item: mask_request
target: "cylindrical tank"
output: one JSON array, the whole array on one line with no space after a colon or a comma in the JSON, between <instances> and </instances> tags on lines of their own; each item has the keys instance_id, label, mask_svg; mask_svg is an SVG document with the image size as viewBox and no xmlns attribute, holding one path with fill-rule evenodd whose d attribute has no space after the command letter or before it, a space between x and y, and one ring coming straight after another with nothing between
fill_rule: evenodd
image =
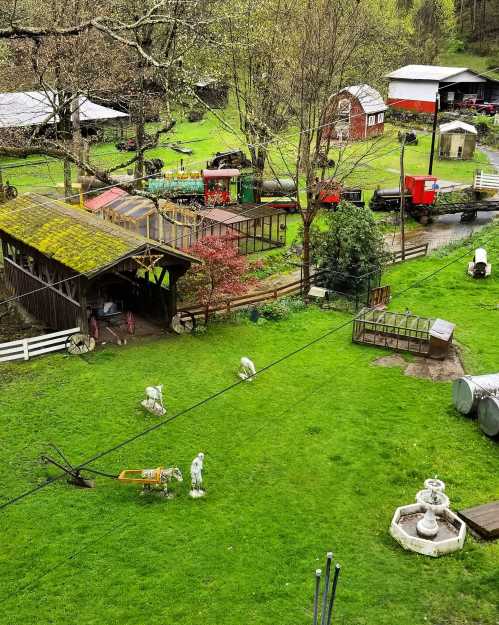
<instances>
[{"instance_id":1,"label":"cylindrical tank","mask_svg":"<svg viewBox=\"0 0 499 625\"><path fill-rule=\"evenodd\" d=\"M161 178L159 179L151 179L148 183L148 190L153 193L168 193L172 195L203 195L204 191L204 184L203 180L198 178L190 179L189 178L183 179L174 178L170 179Z\"/></svg>"},{"instance_id":2,"label":"cylindrical tank","mask_svg":"<svg viewBox=\"0 0 499 625\"><path fill-rule=\"evenodd\" d=\"M463 414L469 414L477 410L479 400L491 394L499 393L499 373L476 376L465 376L454 381L452 389L453 404L459 412Z\"/></svg>"},{"instance_id":3,"label":"cylindrical tank","mask_svg":"<svg viewBox=\"0 0 499 625\"><path fill-rule=\"evenodd\" d=\"M480 427L487 436L494 437L499 436L499 398L489 396L480 400L478 407L478 419Z\"/></svg>"},{"instance_id":4,"label":"cylindrical tank","mask_svg":"<svg viewBox=\"0 0 499 625\"><path fill-rule=\"evenodd\" d=\"M294 180L290 178L280 178L278 179L263 180L262 185L262 191L261 193L262 197L290 196L296 194L296 186Z\"/></svg>"}]
</instances>

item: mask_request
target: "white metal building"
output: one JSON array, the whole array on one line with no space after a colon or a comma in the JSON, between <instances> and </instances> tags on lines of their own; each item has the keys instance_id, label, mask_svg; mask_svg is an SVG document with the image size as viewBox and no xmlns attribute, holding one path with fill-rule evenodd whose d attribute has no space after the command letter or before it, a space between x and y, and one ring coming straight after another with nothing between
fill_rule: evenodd
<instances>
[{"instance_id":1,"label":"white metal building","mask_svg":"<svg viewBox=\"0 0 499 625\"><path fill-rule=\"evenodd\" d=\"M468 97L475 97L483 99L493 99L499 95L499 82L486 78L467 68L459 67L448 67L425 65L407 65L385 76L389 79L388 104L394 108L423 113L433 113L437 94L440 91L440 110L452 109L456 103Z\"/></svg>"},{"instance_id":2,"label":"white metal building","mask_svg":"<svg viewBox=\"0 0 499 625\"><path fill-rule=\"evenodd\" d=\"M32 91L28 92L12 92L0 93L0 128L15 128L36 126L56 123L59 117L54 116L54 106L51 100L57 98L56 94L49 95L42 91ZM81 95L79 101L80 121L84 124L88 122L108 122L112 120L129 120L129 114L96 104Z\"/></svg>"}]
</instances>

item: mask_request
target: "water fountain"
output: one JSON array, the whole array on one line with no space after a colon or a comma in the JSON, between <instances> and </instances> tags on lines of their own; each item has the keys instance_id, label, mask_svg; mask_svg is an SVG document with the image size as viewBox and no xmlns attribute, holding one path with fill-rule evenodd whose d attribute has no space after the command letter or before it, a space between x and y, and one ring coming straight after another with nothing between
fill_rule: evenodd
<instances>
[{"instance_id":1,"label":"water fountain","mask_svg":"<svg viewBox=\"0 0 499 625\"><path fill-rule=\"evenodd\" d=\"M390 528L390 533L404 549L410 550L425 555L437 557L463 548L466 532L466 525L456 514L449 509L450 500L445 493L445 483L435 477L428 479L424 483L424 488L416 494L416 503L399 507L395 512Z\"/></svg>"}]
</instances>

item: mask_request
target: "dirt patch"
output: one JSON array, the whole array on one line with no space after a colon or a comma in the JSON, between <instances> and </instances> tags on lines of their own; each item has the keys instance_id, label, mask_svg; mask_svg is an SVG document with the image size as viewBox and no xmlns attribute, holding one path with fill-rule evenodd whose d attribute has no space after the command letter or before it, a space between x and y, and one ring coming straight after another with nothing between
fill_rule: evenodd
<instances>
[{"instance_id":1,"label":"dirt patch","mask_svg":"<svg viewBox=\"0 0 499 625\"><path fill-rule=\"evenodd\" d=\"M451 381L464 375L464 370L461 363L457 349L455 347L451 349L447 358L443 360L438 360L417 356L414 357L414 362L407 363L401 355L395 354L379 358L373 361L373 365L384 367L400 367L404 369L404 374L408 376L437 381Z\"/></svg>"},{"instance_id":2,"label":"dirt patch","mask_svg":"<svg viewBox=\"0 0 499 625\"><path fill-rule=\"evenodd\" d=\"M446 359L442 360L437 360L429 358L415 357L415 360L406 367L405 372L407 376L429 379L435 381L451 381L463 376L465 372L462 366L457 350L453 348Z\"/></svg>"},{"instance_id":3,"label":"dirt patch","mask_svg":"<svg viewBox=\"0 0 499 625\"><path fill-rule=\"evenodd\" d=\"M398 354L394 354L389 356L384 356L375 360L372 364L382 367L404 367L408 364L403 358L403 357Z\"/></svg>"}]
</instances>

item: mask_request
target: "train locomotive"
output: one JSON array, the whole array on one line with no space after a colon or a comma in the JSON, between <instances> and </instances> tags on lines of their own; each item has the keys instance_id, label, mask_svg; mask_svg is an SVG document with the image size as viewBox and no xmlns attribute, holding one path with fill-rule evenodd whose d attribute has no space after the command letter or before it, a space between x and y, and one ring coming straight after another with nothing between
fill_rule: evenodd
<instances>
[{"instance_id":1,"label":"train locomotive","mask_svg":"<svg viewBox=\"0 0 499 625\"><path fill-rule=\"evenodd\" d=\"M406 175L404 181L405 181L403 195L405 202L405 208L408 213L423 223L429 221L436 198L438 189L437 177L429 175ZM394 189L376 189L374 192L369 204L372 211L399 211L401 207L401 202L402 194L399 188Z\"/></svg>"},{"instance_id":2,"label":"train locomotive","mask_svg":"<svg viewBox=\"0 0 499 625\"><path fill-rule=\"evenodd\" d=\"M296 186L292 178L284 178L258 181L255 175L251 173L241 173L239 169L229 168L225 169L205 169L201 171L183 171L165 172L159 176L149 180L147 184L147 191L160 195L165 195L173 200L181 202L197 202L206 206L225 206L237 203L244 205L248 204L261 203L273 208L294 212L297 208L296 195Z\"/></svg>"}]
</instances>

